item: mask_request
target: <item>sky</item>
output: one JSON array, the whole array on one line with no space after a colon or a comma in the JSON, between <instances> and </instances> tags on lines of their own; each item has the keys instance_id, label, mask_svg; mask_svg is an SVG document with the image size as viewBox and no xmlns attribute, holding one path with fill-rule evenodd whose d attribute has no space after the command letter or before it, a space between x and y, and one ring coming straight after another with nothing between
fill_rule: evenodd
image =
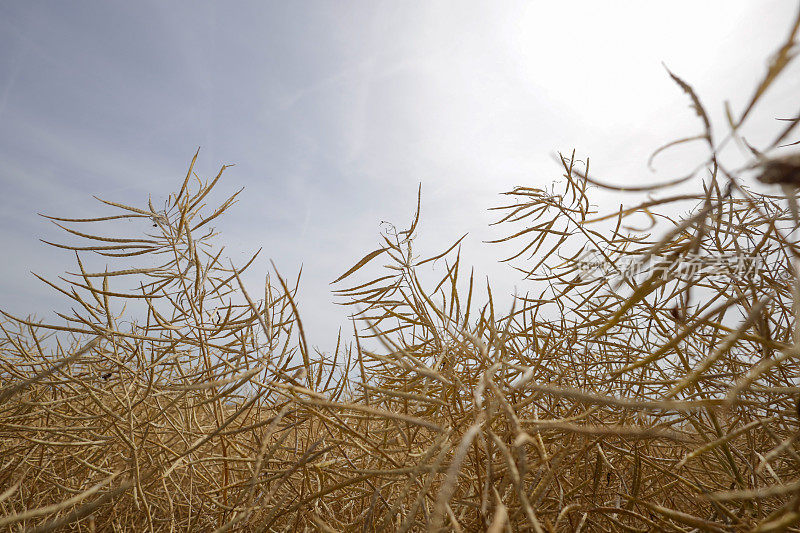
<instances>
[{"instance_id":1,"label":"sky","mask_svg":"<svg viewBox=\"0 0 800 533\"><path fill-rule=\"evenodd\" d=\"M38 239L59 240L61 231L36 214L77 217L106 213L91 195L138 206L178 190L192 156L200 148L196 172L212 177L222 164L231 164L218 188L220 199L243 186L244 194L219 225L221 241L235 263L261 247L263 251L247 283L259 284L272 259L285 277L294 277L302 266L300 313L314 344L329 350L349 310L335 304L329 283L378 245L382 220L404 226L414 214L418 186L422 187L419 253L432 256L466 233L464 260L509 293L520 278L509 266L495 263L503 255L484 241L498 236L487 209L503 202L499 194L517 185L545 187L560 176L553 154L559 151L592 158L594 173L616 183L641 183L671 175L690 152L679 151L654 174L644 164L651 150L675 138L698 133L698 123L684 95L669 78L665 66L692 85L718 121L726 99L741 110L765 70L767 59L785 37L798 7L795 0L620 2L572 1L484 2L392 1L334 2L42 1L0 2L0 242L5 253L0 266L0 309L49 319L53 310L68 311L69 303L34 277L30 271L53 277L73 268L70 253L45 246ZM770 92L760 122L749 133L756 139L776 130L774 119L796 114L800 72L794 64ZM602 195L611 210L625 199Z\"/></svg>"}]
</instances>

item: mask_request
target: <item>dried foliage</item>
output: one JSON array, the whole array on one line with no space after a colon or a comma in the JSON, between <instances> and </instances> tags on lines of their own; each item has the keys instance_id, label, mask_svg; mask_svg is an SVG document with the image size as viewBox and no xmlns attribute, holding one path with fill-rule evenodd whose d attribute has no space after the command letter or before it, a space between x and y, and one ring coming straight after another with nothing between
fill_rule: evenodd
<instances>
[{"instance_id":1,"label":"dried foliage","mask_svg":"<svg viewBox=\"0 0 800 533\"><path fill-rule=\"evenodd\" d=\"M236 194L213 209L205 204L223 172L208 182L198 179L191 167L181 187L161 209L104 202L117 212L104 218L52 220L84 244L55 244L75 252L78 272L50 283L75 306L61 326L4 315L0 345L2 385L0 392L0 525L10 530L134 530L509 531L784 531L800 524L799 386L800 347L795 190L784 188L789 200L748 189L748 169L730 170L720 160L720 148L732 140L749 147L738 132L765 91L791 59L797 23L740 117L729 116L729 135L717 141L702 103L689 85L670 72L701 119L702 133L673 143L703 142L709 156L692 174L661 184L622 188L604 184L590 175L588 164L562 155L563 178L556 191L518 186L497 210L505 244L519 247L508 259L538 292L517 298L511 311L496 308L490 288L461 275L460 240L441 254L421 259L412 251L420 210L407 230L384 233L381 245L336 279L337 295L353 309L354 339L338 341L332 353L311 352L295 302L298 288L276 273L254 297L246 291L241 274L254 262L233 266L213 244L212 222L235 202ZM666 196L611 213L595 213L590 199L595 187L651 192L693 183L699 192ZM794 185L796 155L773 154L799 120L795 119L764 149L749 148L766 181ZM149 233L112 238L94 226L119 227L124 219L148 223ZM91 252L121 267L90 273L81 257ZM624 226L628 217L646 214L661 237ZM599 277L584 269L589 252L611 271ZM696 267L697 258L737 259L712 271ZM434 262L441 278L433 284L420 276L421 266ZM678 201L696 205L686 217L674 218ZM352 281L380 262L379 276Z\"/></svg>"}]
</instances>

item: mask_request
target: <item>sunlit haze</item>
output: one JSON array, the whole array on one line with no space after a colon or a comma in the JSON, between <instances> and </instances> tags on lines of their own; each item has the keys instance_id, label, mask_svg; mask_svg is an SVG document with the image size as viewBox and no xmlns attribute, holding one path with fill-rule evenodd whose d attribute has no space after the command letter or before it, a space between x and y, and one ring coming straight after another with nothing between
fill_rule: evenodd
<instances>
[{"instance_id":1,"label":"sunlit haze","mask_svg":"<svg viewBox=\"0 0 800 533\"><path fill-rule=\"evenodd\" d=\"M212 177L222 164L231 164L219 186L219 198L245 186L241 199L217 226L230 259L241 264L248 253L263 249L246 282L255 286L263 282L271 258L284 276L294 278L302 266L300 313L315 345L328 349L349 311L334 304L330 282L378 245L382 220L405 226L414 214L418 186L423 187L418 252L432 256L465 234L463 260L507 293L519 283L519 274L497 262L499 250L483 242L495 236L487 209L502 202L499 194L517 185L546 187L561 174L553 155L560 151L591 159L595 174L615 183L639 183L671 176L691 149L666 154L654 174L645 165L649 153L664 142L698 133L699 123L685 96L670 78L665 66L692 85L717 121L723 121L723 101L741 111L776 47L785 39L798 3L788 0L750 2L729 0L708 2L308 2L6 2L0 5L0 240L3 244L0 308L53 320L52 311L68 311L69 303L29 272L52 277L72 268L74 256L38 241L60 239L60 230L36 214L79 217L108 213L91 195L134 205L162 200L178 187L198 146L197 174ZM795 63L769 92L762 118L794 116L800 77ZM762 121L747 132L756 138L774 124ZM611 210L630 199L608 195Z\"/></svg>"}]
</instances>

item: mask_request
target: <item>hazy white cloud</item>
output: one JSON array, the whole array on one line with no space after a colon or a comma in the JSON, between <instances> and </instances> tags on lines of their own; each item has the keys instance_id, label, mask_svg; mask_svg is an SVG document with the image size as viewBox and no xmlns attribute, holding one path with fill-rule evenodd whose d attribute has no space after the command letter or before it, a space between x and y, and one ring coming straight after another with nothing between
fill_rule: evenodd
<instances>
[{"instance_id":1,"label":"hazy white cloud","mask_svg":"<svg viewBox=\"0 0 800 533\"><path fill-rule=\"evenodd\" d=\"M719 121L724 98L740 109L750 94L754 78L764 73L766 57L784 36L797 5L792 0L688 2L380 2L303 4L152 2L148 4L46 2L5 4L0 13L0 183L18 224L4 228L4 241L12 239L20 260L3 266L7 285L0 284L0 301L29 306L23 313L52 308L32 277L20 278L19 265L64 253L40 251L36 235L43 227L34 212L53 209L70 216L94 210L89 193L136 203L167 195L180 181L196 146L203 146L197 169L205 176L216 172L222 163L236 163L221 186L225 193L246 185L247 193L220 227L233 257L264 246L256 282L272 257L286 275L304 265L302 313L315 342L326 345L346 312L333 306L328 283L374 246L381 219L403 224L413 214L417 185L424 185L421 249L432 252L471 230L465 257L509 290L517 280L508 268L495 266L496 251L480 242L490 236L486 208L500 202L497 194L517 184L546 185L560 174L550 154L576 147L579 157L592 156L594 169L617 182L658 178L680 169L681 158L664 158L655 176L645 169L644 158L659 144L697 131L698 123L680 90L669 79L661 62L693 85ZM762 116L796 114L799 76L796 64L775 88ZM766 136L771 126L762 122L747 132L755 138ZM10 297L27 289L32 296L27 302Z\"/></svg>"}]
</instances>

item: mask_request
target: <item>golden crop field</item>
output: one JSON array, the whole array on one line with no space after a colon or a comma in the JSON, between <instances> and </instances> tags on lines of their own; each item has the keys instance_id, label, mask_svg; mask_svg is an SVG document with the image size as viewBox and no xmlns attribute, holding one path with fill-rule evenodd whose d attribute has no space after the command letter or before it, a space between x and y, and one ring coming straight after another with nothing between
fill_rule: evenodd
<instances>
[{"instance_id":1,"label":"golden crop field","mask_svg":"<svg viewBox=\"0 0 800 533\"><path fill-rule=\"evenodd\" d=\"M588 160L562 153L552 167L560 177L551 190L519 185L497 209L498 247L513 248L512 264L541 291L517 297L511 310L495 304L491 289L461 262L459 243L428 257L414 253L420 208L407 226L383 232L377 246L345 272L330 273L336 296L350 307L353 329L323 352L308 345L297 298L299 287L274 270L263 286L246 286L242 277L254 261L236 265L227 260L210 223L236 206L236 196L214 202L212 191L225 172L204 180L191 166L163 209L104 200L110 215L96 218L49 217L68 233L69 243L49 243L74 252L73 275L44 281L60 291L73 310L52 325L3 313L0 347L0 526L10 531L652 531L800 531L800 299L797 190L800 185L800 161L791 141L800 117L775 122L772 142L753 147L737 133L743 122L757 118L757 103L794 55L799 17L742 111L729 110L727 129L716 132L689 81L670 74L697 115L698 133L664 148L695 142L707 150L692 172L668 182L619 187L593 175ZM734 169L718 154L731 142L750 150L751 164ZM632 207L599 209L592 199L600 191L613 191ZM123 220L145 221L147 232L121 231ZM92 254L110 266L93 272L84 259ZM628 225L632 216L652 221L651 228ZM435 270L438 280L420 275L422 265ZM681 216L674 207L680 201L694 206Z\"/></svg>"}]
</instances>

